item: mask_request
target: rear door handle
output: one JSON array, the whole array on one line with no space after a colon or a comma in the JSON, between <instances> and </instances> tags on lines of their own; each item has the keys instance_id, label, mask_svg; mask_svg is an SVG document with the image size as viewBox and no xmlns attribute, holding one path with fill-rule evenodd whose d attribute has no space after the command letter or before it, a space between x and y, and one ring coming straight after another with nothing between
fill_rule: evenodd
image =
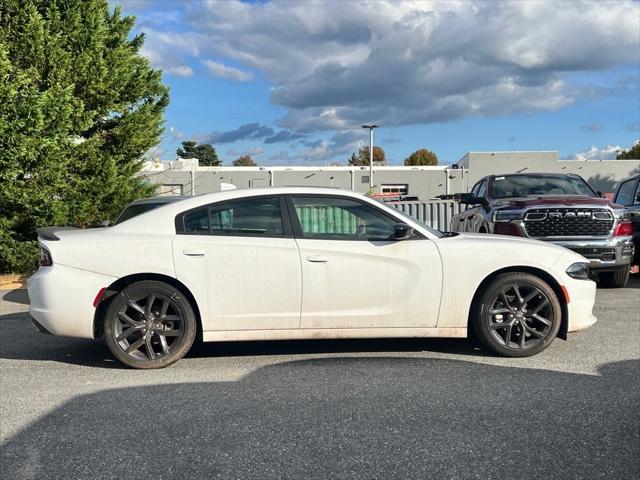
<instances>
[{"instance_id":1,"label":"rear door handle","mask_svg":"<svg viewBox=\"0 0 640 480\"><path fill-rule=\"evenodd\" d=\"M311 255L306 257L307 261L314 263L324 263L328 262L328 258L326 256L318 255Z\"/></svg>"},{"instance_id":2,"label":"rear door handle","mask_svg":"<svg viewBox=\"0 0 640 480\"><path fill-rule=\"evenodd\" d=\"M205 250L199 249L190 249L186 250L183 250L183 254L187 256L205 256L206 252Z\"/></svg>"}]
</instances>

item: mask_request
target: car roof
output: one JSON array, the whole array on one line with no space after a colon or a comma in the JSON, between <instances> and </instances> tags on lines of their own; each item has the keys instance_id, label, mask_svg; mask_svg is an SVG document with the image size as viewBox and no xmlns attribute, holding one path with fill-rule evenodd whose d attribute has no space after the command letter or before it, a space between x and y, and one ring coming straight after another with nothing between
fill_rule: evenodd
<instances>
[{"instance_id":1,"label":"car roof","mask_svg":"<svg viewBox=\"0 0 640 480\"><path fill-rule=\"evenodd\" d=\"M298 194L330 195L363 198L363 193L328 187L263 187L257 188L238 189L218 192L183 198L181 202L169 202L160 209L155 209L113 226L112 229L121 231L132 230L153 229L154 227L163 223L165 218L174 216L185 211L210 204L244 198L269 195Z\"/></svg>"},{"instance_id":2,"label":"car roof","mask_svg":"<svg viewBox=\"0 0 640 480\"><path fill-rule=\"evenodd\" d=\"M497 177L506 176L532 176L555 177L563 177L568 176L581 178L580 175L574 173L552 172L519 172L521 173L516 173L494 174L488 175L484 178L494 177L493 178Z\"/></svg>"}]
</instances>

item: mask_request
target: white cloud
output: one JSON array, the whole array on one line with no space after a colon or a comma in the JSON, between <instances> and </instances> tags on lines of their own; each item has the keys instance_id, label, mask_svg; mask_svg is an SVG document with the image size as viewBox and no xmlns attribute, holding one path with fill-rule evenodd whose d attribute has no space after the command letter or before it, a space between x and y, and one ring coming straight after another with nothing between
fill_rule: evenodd
<instances>
[{"instance_id":1,"label":"white cloud","mask_svg":"<svg viewBox=\"0 0 640 480\"><path fill-rule=\"evenodd\" d=\"M148 58L153 67L162 69L166 74L185 77L192 76L194 72L186 63L185 57L190 56L194 57L199 55L197 34L183 34L159 31L149 28L142 28L142 31L145 35L145 41L139 53Z\"/></svg>"},{"instance_id":2,"label":"white cloud","mask_svg":"<svg viewBox=\"0 0 640 480\"><path fill-rule=\"evenodd\" d=\"M173 66L165 68L165 72L171 75L184 77L188 77L192 76L194 72L189 66L185 65L176 65L178 66Z\"/></svg>"},{"instance_id":3,"label":"white cloud","mask_svg":"<svg viewBox=\"0 0 640 480\"><path fill-rule=\"evenodd\" d=\"M591 146L584 151L572 154L564 158L570 160L608 160L615 159L619 151L624 150L619 146L615 145L608 145L604 147Z\"/></svg>"},{"instance_id":4,"label":"white cloud","mask_svg":"<svg viewBox=\"0 0 640 480\"><path fill-rule=\"evenodd\" d=\"M253 73L246 71L227 65L211 60L204 60L202 63L206 66L208 70L212 75L240 82L247 82L254 79Z\"/></svg>"},{"instance_id":5,"label":"white cloud","mask_svg":"<svg viewBox=\"0 0 640 480\"><path fill-rule=\"evenodd\" d=\"M490 116L562 108L597 90L571 83L574 73L595 71L640 62L640 4L631 0L612 2L572 1L524 1L502 2L476 1L315 1L295 2L275 0L270 2L210 1L185 3L181 33L161 35L150 48L158 62L184 65L183 56L230 59L238 67L204 59L212 74L239 81L250 81L258 71L272 84L271 99L288 110L280 126L299 132L332 129L346 130L365 121L381 122L385 126L447 121L472 116Z\"/></svg>"}]
</instances>

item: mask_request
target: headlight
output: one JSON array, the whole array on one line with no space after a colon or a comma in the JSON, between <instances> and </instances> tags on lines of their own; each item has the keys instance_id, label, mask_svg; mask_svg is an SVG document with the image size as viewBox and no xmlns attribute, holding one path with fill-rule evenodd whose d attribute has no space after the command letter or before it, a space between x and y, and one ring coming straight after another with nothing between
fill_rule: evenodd
<instances>
[{"instance_id":1,"label":"headlight","mask_svg":"<svg viewBox=\"0 0 640 480\"><path fill-rule=\"evenodd\" d=\"M498 211L494 213L493 222L507 222L515 220L519 220L523 219L523 213L519 211Z\"/></svg>"},{"instance_id":2,"label":"headlight","mask_svg":"<svg viewBox=\"0 0 640 480\"><path fill-rule=\"evenodd\" d=\"M583 280L589 280L589 273L588 264L583 262L578 262L569 266L566 271L567 275L573 278Z\"/></svg>"}]
</instances>

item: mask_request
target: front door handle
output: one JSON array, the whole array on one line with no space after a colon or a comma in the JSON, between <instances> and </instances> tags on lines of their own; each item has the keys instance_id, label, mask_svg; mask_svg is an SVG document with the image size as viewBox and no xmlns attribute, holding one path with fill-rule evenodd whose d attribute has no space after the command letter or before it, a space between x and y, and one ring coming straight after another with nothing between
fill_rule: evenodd
<instances>
[{"instance_id":1,"label":"front door handle","mask_svg":"<svg viewBox=\"0 0 640 480\"><path fill-rule=\"evenodd\" d=\"M190 249L186 250L183 250L183 254L187 256L205 256L206 252L205 250L201 249Z\"/></svg>"},{"instance_id":2,"label":"front door handle","mask_svg":"<svg viewBox=\"0 0 640 480\"><path fill-rule=\"evenodd\" d=\"M324 263L328 262L328 258L326 256L318 255L311 255L306 257L307 261L314 263Z\"/></svg>"}]
</instances>

